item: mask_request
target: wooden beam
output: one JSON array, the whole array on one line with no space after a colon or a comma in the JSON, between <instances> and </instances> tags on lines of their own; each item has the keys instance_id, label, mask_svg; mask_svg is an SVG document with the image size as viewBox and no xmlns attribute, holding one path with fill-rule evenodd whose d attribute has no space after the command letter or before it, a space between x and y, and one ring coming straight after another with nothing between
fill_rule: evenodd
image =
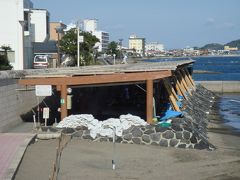
<instances>
[{"instance_id":1,"label":"wooden beam","mask_svg":"<svg viewBox=\"0 0 240 180\"><path fill-rule=\"evenodd\" d=\"M93 75L70 77L49 78L39 78L21 79L19 80L19 84L24 85L72 85L77 85L96 84L113 83L128 82L145 81L149 79L159 79L172 76L171 75L171 71L167 70L162 70L164 71L151 72L121 73L110 74L102 75Z\"/></svg>"},{"instance_id":2,"label":"wooden beam","mask_svg":"<svg viewBox=\"0 0 240 180\"><path fill-rule=\"evenodd\" d=\"M169 100L174 110L179 111L180 111L180 109L178 105L177 104L176 100L174 96L171 87L170 89L171 85L172 84L168 84L170 83L164 79L163 78L164 85L167 91L169 96Z\"/></svg>"},{"instance_id":3,"label":"wooden beam","mask_svg":"<svg viewBox=\"0 0 240 180\"><path fill-rule=\"evenodd\" d=\"M188 100L188 98L186 94L187 91L185 87L184 87L180 77L178 76L177 75L176 71L174 76L176 79L177 83L180 88L180 90L181 90L183 95L186 100Z\"/></svg>"},{"instance_id":4,"label":"wooden beam","mask_svg":"<svg viewBox=\"0 0 240 180\"><path fill-rule=\"evenodd\" d=\"M184 69L180 69L180 71L182 74L189 88L192 88L190 89L195 90L195 88L192 84Z\"/></svg>"},{"instance_id":5,"label":"wooden beam","mask_svg":"<svg viewBox=\"0 0 240 180\"><path fill-rule=\"evenodd\" d=\"M182 74L178 71L175 72L179 75L180 80L180 84L181 82L182 84L186 90L191 96L192 94L185 81L183 77L182 78Z\"/></svg>"},{"instance_id":6,"label":"wooden beam","mask_svg":"<svg viewBox=\"0 0 240 180\"><path fill-rule=\"evenodd\" d=\"M193 80L191 75L189 73L187 69L184 69L186 73L186 74L190 80L194 88L196 89L196 86L194 80Z\"/></svg>"},{"instance_id":7,"label":"wooden beam","mask_svg":"<svg viewBox=\"0 0 240 180\"><path fill-rule=\"evenodd\" d=\"M175 76L172 77L174 78L172 78L174 82L175 87L178 94L179 95L183 96L182 92L179 86Z\"/></svg>"},{"instance_id":8,"label":"wooden beam","mask_svg":"<svg viewBox=\"0 0 240 180\"><path fill-rule=\"evenodd\" d=\"M63 120L63 118L67 117L68 113L67 115L67 87L66 85L62 85L61 88L61 101L60 99L61 107L61 120Z\"/></svg>"},{"instance_id":9,"label":"wooden beam","mask_svg":"<svg viewBox=\"0 0 240 180\"><path fill-rule=\"evenodd\" d=\"M186 92L184 87L180 84L176 76L174 74L173 78L176 82L176 86L180 89L181 94L187 101L188 99L187 95L186 97Z\"/></svg>"},{"instance_id":10,"label":"wooden beam","mask_svg":"<svg viewBox=\"0 0 240 180\"><path fill-rule=\"evenodd\" d=\"M186 74L183 69L179 69L179 71L181 74L186 83L186 84L188 87L189 88L193 88L191 83L187 77Z\"/></svg>"},{"instance_id":11,"label":"wooden beam","mask_svg":"<svg viewBox=\"0 0 240 180\"><path fill-rule=\"evenodd\" d=\"M172 93L174 97L178 102L179 99L174 89L171 84L170 80L168 78L164 78L163 81L166 88L168 88L171 93L171 95Z\"/></svg>"},{"instance_id":12,"label":"wooden beam","mask_svg":"<svg viewBox=\"0 0 240 180\"><path fill-rule=\"evenodd\" d=\"M150 124L152 124L153 114L153 80L147 80L146 85L147 92L146 101L146 112L147 122Z\"/></svg>"}]
</instances>

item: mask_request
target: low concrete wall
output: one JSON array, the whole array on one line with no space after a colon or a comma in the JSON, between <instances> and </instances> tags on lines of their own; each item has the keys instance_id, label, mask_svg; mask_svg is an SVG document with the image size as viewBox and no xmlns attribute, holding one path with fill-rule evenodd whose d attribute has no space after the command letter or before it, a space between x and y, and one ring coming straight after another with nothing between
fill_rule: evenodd
<instances>
[{"instance_id":1,"label":"low concrete wall","mask_svg":"<svg viewBox=\"0 0 240 180\"><path fill-rule=\"evenodd\" d=\"M200 83L202 85L206 88L214 92L223 93L240 93L240 81L196 81L196 83Z\"/></svg>"},{"instance_id":2,"label":"low concrete wall","mask_svg":"<svg viewBox=\"0 0 240 180\"><path fill-rule=\"evenodd\" d=\"M19 85L18 84L17 79L14 79L10 77L4 77L0 78L0 132L4 132L22 122L21 115L31 111L31 108L36 106L37 104L37 100L35 95L35 91L19 91L16 89L24 88Z\"/></svg>"}]
</instances>

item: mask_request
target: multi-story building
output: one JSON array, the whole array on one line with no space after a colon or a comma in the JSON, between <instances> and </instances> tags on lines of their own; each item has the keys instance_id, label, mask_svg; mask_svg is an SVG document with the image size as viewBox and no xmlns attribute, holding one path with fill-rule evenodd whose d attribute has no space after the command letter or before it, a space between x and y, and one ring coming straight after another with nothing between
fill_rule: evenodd
<instances>
[{"instance_id":1,"label":"multi-story building","mask_svg":"<svg viewBox=\"0 0 240 180\"><path fill-rule=\"evenodd\" d=\"M47 40L49 36L49 25L48 27L49 19L49 14L47 10L33 9L33 3L29 0L1 0L0 3L1 10L0 13L0 20L1 24L0 33L0 46L4 45L6 46L10 46L12 50L10 53L9 58L10 63L13 67L13 69L18 70L26 69L32 67L33 57L33 42L43 42Z\"/></svg>"},{"instance_id":2,"label":"multi-story building","mask_svg":"<svg viewBox=\"0 0 240 180\"><path fill-rule=\"evenodd\" d=\"M43 42L48 41L50 34L49 20L50 15L48 11L49 10L43 9L32 9L31 12L31 31L32 41L35 42Z\"/></svg>"},{"instance_id":3,"label":"multi-story building","mask_svg":"<svg viewBox=\"0 0 240 180\"><path fill-rule=\"evenodd\" d=\"M64 35L64 31L57 32L57 30L58 28L65 29L67 26L64 24L60 22L51 22L50 25L50 36L49 40L54 41L58 41L58 36L59 34L59 39L61 39Z\"/></svg>"},{"instance_id":4,"label":"multi-story building","mask_svg":"<svg viewBox=\"0 0 240 180\"><path fill-rule=\"evenodd\" d=\"M109 40L109 34L108 32L100 31L94 31L92 34L96 36L100 41L99 47L98 48L98 52L106 52L107 48L108 48Z\"/></svg>"},{"instance_id":5,"label":"multi-story building","mask_svg":"<svg viewBox=\"0 0 240 180\"><path fill-rule=\"evenodd\" d=\"M237 51L238 49L238 47L236 47L224 46L224 50L229 51Z\"/></svg>"},{"instance_id":6,"label":"multi-story building","mask_svg":"<svg viewBox=\"0 0 240 180\"><path fill-rule=\"evenodd\" d=\"M31 10L33 7L33 3L29 0L3 0L5 1L0 1L0 8L1 6L0 17L1 26L0 31L0 46L4 45L9 46L11 47L12 51L11 58L9 60L14 69L18 70L21 69L27 68L30 66L30 62L32 57L28 54L31 49L32 49L29 35L30 35L30 16Z\"/></svg>"},{"instance_id":7,"label":"multi-story building","mask_svg":"<svg viewBox=\"0 0 240 180\"><path fill-rule=\"evenodd\" d=\"M147 43L145 47L147 52L148 51L150 51L148 50L159 52L160 51L164 51L164 45L157 42L149 42L151 43Z\"/></svg>"},{"instance_id":8,"label":"multi-story building","mask_svg":"<svg viewBox=\"0 0 240 180\"><path fill-rule=\"evenodd\" d=\"M83 21L83 24L84 28L83 26L84 31L90 32L91 33L97 37L100 41L99 47L98 48L98 52L105 52L107 49L107 47L109 43L109 33L104 31L97 30L97 20L95 19L87 19Z\"/></svg>"},{"instance_id":9,"label":"multi-story building","mask_svg":"<svg viewBox=\"0 0 240 180\"><path fill-rule=\"evenodd\" d=\"M97 31L97 19L86 19L84 20L83 21L83 30L89 32L93 32Z\"/></svg>"},{"instance_id":10,"label":"multi-story building","mask_svg":"<svg viewBox=\"0 0 240 180\"><path fill-rule=\"evenodd\" d=\"M141 57L145 56L145 38L140 38L135 35L131 35L129 39L129 49L135 49L133 50L137 52L135 53L137 53L141 56L143 56Z\"/></svg>"}]
</instances>

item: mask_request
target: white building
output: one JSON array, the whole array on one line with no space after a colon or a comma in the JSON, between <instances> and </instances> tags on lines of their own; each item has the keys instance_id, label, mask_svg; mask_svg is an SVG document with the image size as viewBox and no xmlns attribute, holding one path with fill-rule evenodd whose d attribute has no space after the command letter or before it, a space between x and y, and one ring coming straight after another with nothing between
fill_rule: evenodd
<instances>
[{"instance_id":1,"label":"white building","mask_svg":"<svg viewBox=\"0 0 240 180\"><path fill-rule=\"evenodd\" d=\"M149 42L151 43L147 43L145 47L146 51L146 55L151 56L158 56L162 53L164 52L164 45L157 42Z\"/></svg>"},{"instance_id":2,"label":"white building","mask_svg":"<svg viewBox=\"0 0 240 180\"><path fill-rule=\"evenodd\" d=\"M32 41L35 42L44 42L48 40L50 35L50 33L49 28L50 30L49 23L49 12L45 9L32 9L31 12L31 31Z\"/></svg>"},{"instance_id":3,"label":"white building","mask_svg":"<svg viewBox=\"0 0 240 180\"><path fill-rule=\"evenodd\" d=\"M83 20L83 30L89 32L93 32L97 31L97 20L95 19L87 19Z\"/></svg>"},{"instance_id":4,"label":"white building","mask_svg":"<svg viewBox=\"0 0 240 180\"><path fill-rule=\"evenodd\" d=\"M83 27L84 31L89 32L96 36L100 41L100 44L98 48L98 52L105 52L107 49L107 47L109 43L109 33L104 31L97 30L97 20L95 19L87 19L83 21Z\"/></svg>"},{"instance_id":5,"label":"white building","mask_svg":"<svg viewBox=\"0 0 240 180\"><path fill-rule=\"evenodd\" d=\"M131 35L129 39L129 49L134 49L139 56L145 56L145 38L140 38L135 35Z\"/></svg>"},{"instance_id":6,"label":"white building","mask_svg":"<svg viewBox=\"0 0 240 180\"><path fill-rule=\"evenodd\" d=\"M98 52L105 52L107 49L109 42L109 34L108 32L100 31L94 31L92 34L96 36L100 41L99 47L98 48Z\"/></svg>"},{"instance_id":7,"label":"white building","mask_svg":"<svg viewBox=\"0 0 240 180\"><path fill-rule=\"evenodd\" d=\"M20 70L30 68L32 68L33 56L33 42L42 42L48 39L49 33L49 13L45 10L33 9L33 3L29 0L0 0L0 8L1 6L0 15L0 20L1 24L0 33L0 46L5 45L11 47L12 51L9 57L11 57L9 60L14 70Z\"/></svg>"},{"instance_id":8,"label":"white building","mask_svg":"<svg viewBox=\"0 0 240 180\"><path fill-rule=\"evenodd\" d=\"M145 47L147 52L148 51L150 51L148 50L159 52L160 51L164 51L164 45L157 42L150 42L152 43L147 43Z\"/></svg>"},{"instance_id":9,"label":"white building","mask_svg":"<svg viewBox=\"0 0 240 180\"><path fill-rule=\"evenodd\" d=\"M0 3L1 10L0 11L0 20L1 24L0 33L0 46L4 45L9 46L12 48L12 52L11 59L9 59L10 62L14 69L18 70L23 69L29 67L29 65L30 59L26 59L31 57L27 55L25 58L25 54L26 54L30 51L31 47L29 40L30 20L29 16L30 17L29 13L30 13L33 6L32 2L29 0L1 0Z\"/></svg>"}]
</instances>

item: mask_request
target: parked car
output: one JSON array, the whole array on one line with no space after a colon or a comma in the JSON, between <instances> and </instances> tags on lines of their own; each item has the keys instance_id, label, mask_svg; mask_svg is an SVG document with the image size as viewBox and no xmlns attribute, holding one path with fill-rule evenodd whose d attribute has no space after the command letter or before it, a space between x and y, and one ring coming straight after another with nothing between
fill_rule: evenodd
<instances>
[{"instance_id":1,"label":"parked car","mask_svg":"<svg viewBox=\"0 0 240 180\"><path fill-rule=\"evenodd\" d=\"M49 61L50 59L48 55L36 55L34 58L33 67L34 69L47 68L49 67L49 63L51 63Z\"/></svg>"}]
</instances>

